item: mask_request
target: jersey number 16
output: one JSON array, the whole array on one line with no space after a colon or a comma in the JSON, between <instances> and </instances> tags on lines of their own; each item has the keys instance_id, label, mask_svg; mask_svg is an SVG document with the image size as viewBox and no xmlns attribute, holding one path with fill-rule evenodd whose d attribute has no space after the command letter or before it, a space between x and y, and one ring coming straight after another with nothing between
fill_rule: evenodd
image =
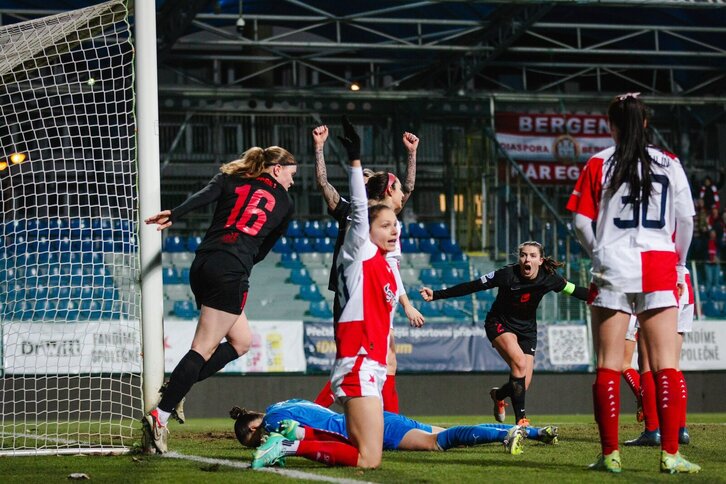
<instances>
[{"instance_id":1,"label":"jersey number 16","mask_svg":"<svg viewBox=\"0 0 726 484\"><path fill-rule=\"evenodd\" d=\"M266 190L258 189L254 191L248 201L248 196L251 188L250 185L244 185L236 188L237 199L225 225L226 229L236 223L236 228L241 232L251 236L256 236L267 220L267 214L273 210L276 203L274 196ZM263 200L266 201L265 210L259 206ZM244 210L238 221L237 218L243 206Z\"/></svg>"}]
</instances>

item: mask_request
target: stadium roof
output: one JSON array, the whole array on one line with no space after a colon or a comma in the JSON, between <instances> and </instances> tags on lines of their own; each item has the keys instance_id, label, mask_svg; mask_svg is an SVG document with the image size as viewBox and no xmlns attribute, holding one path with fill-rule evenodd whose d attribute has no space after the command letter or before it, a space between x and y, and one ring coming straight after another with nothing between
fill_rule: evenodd
<instances>
[{"instance_id":1,"label":"stadium roof","mask_svg":"<svg viewBox=\"0 0 726 484\"><path fill-rule=\"evenodd\" d=\"M359 2L283 0L169 0L156 2L161 69L176 74L200 90L226 88L235 92L268 90L272 94L304 96L335 95L356 82L367 95L382 98L476 96L516 100L538 100L550 97L584 99L635 90L657 95L663 102L690 104L723 102L726 91L726 0L551 0L547 3L528 0L490 1L375 1ZM57 11L83 7L89 2L77 0L5 0L0 11L3 23L11 23Z\"/></svg>"}]
</instances>

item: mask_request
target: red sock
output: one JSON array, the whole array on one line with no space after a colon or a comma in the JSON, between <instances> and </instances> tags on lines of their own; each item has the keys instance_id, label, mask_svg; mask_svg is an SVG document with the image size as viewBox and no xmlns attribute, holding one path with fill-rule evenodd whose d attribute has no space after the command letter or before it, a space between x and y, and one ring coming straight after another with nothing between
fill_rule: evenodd
<instances>
[{"instance_id":1,"label":"red sock","mask_svg":"<svg viewBox=\"0 0 726 484\"><path fill-rule=\"evenodd\" d=\"M632 368L628 368L622 372L623 377L628 384L633 393L636 397L636 399L640 398L640 374L636 370Z\"/></svg>"},{"instance_id":2,"label":"red sock","mask_svg":"<svg viewBox=\"0 0 726 484\"><path fill-rule=\"evenodd\" d=\"M678 452L678 447L679 427L681 408L681 398L678 371L673 368L667 368L656 372L657 402L657 406L659 415L661 436L661 448L671 454Z\"/></svg>"},{"instance_id":3,"label":"red sock","mask_svg":"<svg viewBox=\"0 0 726 484\"><path fill-rule=\"evenodd\" d=\"M658 401L656 395L656 384L654 380L653 372L649 371L641 374L641 394L645 423L645 429L648 431L654 431L659 428Z\"/></svg>"},{"instance_id":4,"label":"red sock","mask_svg":"<svg viewBox=\"0 0 726 484\"><path fill-rule=\"evenodd\" d=\"M620 398L620 372L615 370L604 368L599 368L593 388L595 415L595 419L598 424L602 448L602 454L607 455L618 449L618 429Z\"/></svg>"},{"instance_id":5,"label":"red sock","mask_svg":"<svg viewBox=\"0 0 726 484\"><path fill-rule=\"evenodd\" d=\"M395 375L387 375L382 391L383 405L383 409L386 411L398 414L399 412L399 406L398 395L395 384Z\"/></svg>"},{"instance_id":6,"label":"red sock","mask_svg":"<svg viewBox=\"0 0 726 484\"><path fill-rule=\"evenodd\" d=\"M321 441L341 442L345 443L350 444L350 442L346 437L342 435L337 433L313 428L309 427L303 427L305 431L304 440L317 441Z\"/></svg>"},{"instance_id":7,"label":"red sock","mask_svg":"<svg viewBox=\"0 0 726 484\"><path fill-rule=\"evenodd\" d=\"M679 428L685 428L687 419L687 402L688 398L687 385L683 373L679 370L678 375L680 380L681 402L681 413L680 417Z\"/></svg>"},{"instance_id":8,"label":"red sock","mask_svg":"<svg viewBox=\"0 0 726 484\"><path fill-rule=\"evenodd\" d=\"M316 398L315 397L314 403L322 406L328 408L334 403L334 395L333 395L330 381L328 380L326 384Z\"/></svg>"},{"instance_id":9,"label":"red sock","mask_svg":"<svg viewBox=\"0 0 726 484\"><path fill-rule=\"evenodd\" d=\"M315 441L301 440L295 455L302 457L331 466L346 466L355 467L357 466L359 454L357 448L343 442Z\"/></svg>"}]
</instances>

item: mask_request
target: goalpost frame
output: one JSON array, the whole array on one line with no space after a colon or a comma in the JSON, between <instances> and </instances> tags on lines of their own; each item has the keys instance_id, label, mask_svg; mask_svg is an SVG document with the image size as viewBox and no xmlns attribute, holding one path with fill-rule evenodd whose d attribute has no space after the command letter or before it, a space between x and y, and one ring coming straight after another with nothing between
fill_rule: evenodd
<instances>
[{"instance_id":1,"label":"goalpost frame","mask_svg":"<svg viewBox=\"0 0 726 484\"><path fill-rule=\"evenodd\" d=\"M144 218L160 212L160 178L158 94L155 2L144 0L135 0L134 8L136 112L137 124L137 146L139 230L142 343L142 383L144 414L150 411L158 402L158 392L164 380L163 307L161 237L155 226L143 224Z\"/></svg>"}]
</instances>

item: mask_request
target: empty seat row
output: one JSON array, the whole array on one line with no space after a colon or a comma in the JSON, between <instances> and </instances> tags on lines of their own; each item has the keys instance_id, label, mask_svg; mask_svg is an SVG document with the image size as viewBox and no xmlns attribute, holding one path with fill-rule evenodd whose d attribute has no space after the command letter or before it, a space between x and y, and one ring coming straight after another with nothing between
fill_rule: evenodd
<instances>
[{"instance_id":1,"label":"empty seat row","mask_svg":"<svg viewBox=\"0 0 726 484\"><path fill-rule=\"evenodd\" d=\"M292 239L288 237L283 236L276 242L272 249L275 252L283 254L292 252L303 253L322 252L326 253L333 252L335 244L335 239L330 237L318 238L309 238L305 237Z\"/></svg>"},{"instance_id":2,"label":"empty seat row","mask_svg":"<svg viewBox=\"0 0 726 484\"><path fill-rule=\"evenodd\" d=\"M0 301L10 302L14 301L55 299L64 300L118 300L118 290L111 286L89 285L78 286L62 285L39 285L25 286L18 282L3 288L3 295Z\"/></svg>"},{"instance_id":3,"label":"empty seat row","mask_svg":"<svg viewBox=\"0 0 726 484\"><path fill-rule=\"evenodd\" d=\"M123 314L122 302L109 300L104 301L90 300L83 300L79 302L64 300L55 301L42 299L34 301L29 300L12 302L3 307L3 316L5 320L32 320L36 321L59 320L75 321L113 319L119 319Z\"/></svg>"},{"instance_id":4,"label":"empty seat row","mask_svg":"<svg viewBox=\"0 0 726 484\"><path fill-rule=\"evenodd\" d=\"M285 235L293 238L306 237L310 238L337 237L338 231L338 223L330 218L325 220L309 220L305 221L293 220L290 222ZM443 222L412 222L407 225L402 223L401 237L424 238L434 238L443 239L450 238L450 230L448 225Z\"/></svg>"},{"instance_id":5,"label":"empty seat row","mask_svg":"<svg viewBox=\"0 0 726 484\"><path fill-rule=\"evenodd\" d=\"M34 238L40 238L44 237L55 238L69 237L76 238L94 237L105 238L121 238L125 234L136 233L136 226L133 221L125 219L96 218L92 219L51 217L53 218L26 219L14 220L4 224L2 235L6 237L22 235Z\"/></svg>"},{"instance_id":6,"label":"empty seat row","mask_svg":"<svg viewBox=\"0 0 726 484\"><path fill-rule=\"evenodd\" d=\"M58 239L43 238L34 240L27 239L24 237L15 237L4 240L4 250L7 255L16 256L35 254L52 253L93 252L102 253L106 252L125 253L131 253L136 252L138 246L138 242L135 236L131 236L124 239L102 238L73 238L65 237Z\"/></svg>"},{"instance_id":7,"label":"empty seat row","mask_svg":"<svg viewBox=\"0 0 726 484\"><path fill-rule=\"evenodd\" d=\"M162 250L166 252L176 253L177 252L194 252L202 242L203 237L198 235L187 236L189 237L173 236L167 236L164 240Z\"/></svg>"}]
</instances>

